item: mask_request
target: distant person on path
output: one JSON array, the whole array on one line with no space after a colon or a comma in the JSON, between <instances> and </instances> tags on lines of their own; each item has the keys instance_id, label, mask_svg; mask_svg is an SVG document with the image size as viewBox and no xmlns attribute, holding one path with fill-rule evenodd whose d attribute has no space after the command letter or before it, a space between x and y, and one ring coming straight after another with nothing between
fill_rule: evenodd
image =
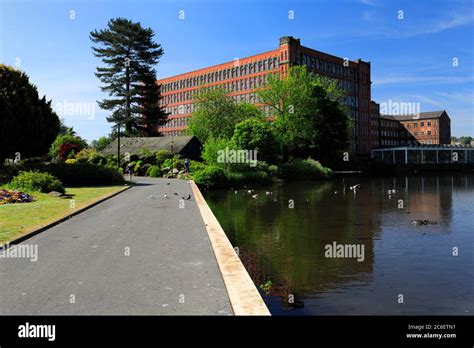
<instances>
[{"instance_id":1,"label":"distant person on path","mask_svg":"<svg viewBox=\"0 0 474 348\"><path fill-rule=\"evenodd\" d=\"M132 167L130 163L128 163L127 168L127 172L129 176L129 181L131 181L133 175L133 171Z\"/></svg>"},{"instance_id":2,"label":"distant person on path","mask_svg":"<svg viewBox=\"0 0 474 348\"><path fill-rule=\"evenodd\" d=\"M185 173L188 174L189 174L190 170L190 161L187 157L184 162L185 169Z\"/></svg>"}]
</instances>

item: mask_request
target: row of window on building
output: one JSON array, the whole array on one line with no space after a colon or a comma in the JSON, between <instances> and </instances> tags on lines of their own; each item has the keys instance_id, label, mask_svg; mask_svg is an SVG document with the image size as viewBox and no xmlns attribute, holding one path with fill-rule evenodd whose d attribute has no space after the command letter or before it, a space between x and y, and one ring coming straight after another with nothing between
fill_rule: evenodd
<instances>
[{"instance_id":1,"label":"row of window on building","mask_svg":"<svg viewBox=\"0 0 474 348\"><path fill-rule=\"evenodd\" d=\"M191 102L187 102L189 103L179 105L169 106L165 106L164 109L166 113L171 116L191 114L195 111L195 105ZM232 99L237 102L245 102L255 104L263 103L260 97L255 91L250 93L240 94L231 96Z\"/></svg>"},{"instance_id":2,"label":"row of window on building","mask_svg":"<svg viewBox=\"0 0 474 348\"><path fill-rule=\"evenodd\" d=\"M433 127L437 127L437 121L432 121L434 122L428 121L426 121L428 127L429 125L429 127L433 125ZM413 122L412 124L413 128L417 128L418 127L418 123L417 122ZM420 127L424 127L425 126L425 122L423 121L420 122ZM411 123L405 123L405 125L407 128L411 128Z\"/></svg>"},{"instance_id":3,"label":"row of window on building","mask_svg":"<svg viewBox=\"0 0 474 348\"><path fill-rule=\"evenodd\" d=\"M238 80L220 84L208 87L211 90L215 90L216 88L220 88L224 89L227 93L231 93L236 92L249 90L261 87L267 84L269 73L264 75L256 76L250 78L246 78ZM194 94L199 93L202 91L197 88L193 90L176 93L171 94L163 96L160 102L161 105L165 105L182 102L189 101L194 98Z\"/></svg>"},{"instance_id":4,"label":"row of window on building","mask_svg":"<svg viewBox=\"0 0 474 348\"><path fill-rule=\"evenodd\" d=\"M162 92L164 93L181 89L201 86L205 84L223 81L228 79L235 78L265 71L277 69L279 65L278 57L270 57L259 61L242 64L239 63L238 59L234 61L234 67L212 71L203 74L198 76L188 77L181 80L162 84Z\"/></svg>"},{"instance_id":5,"label":"row of window on building","mask_svg":"<svg viewBox=\"0 0 474 348\"><path fill-rule=\"evenodd\" d=\"M168 119L168 122L161 128L170 128L183 127L187 126L189 117L184 116L182 117Z\"/></svg>"},{"instance_id":6,"label":"row of window on building","mask_svg":"<svg viewBox=\"0 0 474 348\"><path fill-rule=\"evenodd\" d=\"M396 146L409 145L426 144L430 144L428 145L434 144L438 144L438 140L436 139L420 140L421 141L413 140L397 140L387 139L383 139L379 141L382 146Z\"/></svg>"},{"instance_id":7,"label":"row of window on building","mask_svg":"<svg viewBox=\"0 0 474 348\"><path fill-rule=\"evenodd\" d=\"M303 53L301 59L302 57L302 65L306 65L309 69L318 69L332 74L337 75L355 80L357 75L357 70L347 65L349 64L344 65L344 60L341 65L336 63L325 60L319 57Z\"/></svg>"}]
</instances>

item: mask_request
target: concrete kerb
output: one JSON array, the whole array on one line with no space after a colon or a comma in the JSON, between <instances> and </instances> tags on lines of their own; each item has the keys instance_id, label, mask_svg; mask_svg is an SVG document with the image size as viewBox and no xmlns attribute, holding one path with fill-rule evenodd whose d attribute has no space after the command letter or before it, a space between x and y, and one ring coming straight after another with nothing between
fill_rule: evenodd
<instances>
[{"instance_id":1,"label":"concrete kerb","mask_svg":"<svg viewBox=\"0 0 474 348\"><path fill-rule=\"evenodd\" d=\"M255 285L249 275L235 251L217 219L212 212L196 184L191 179L190 184L198 207L202 217L220 270L226 287L233 311L235 315L257 315L266 316L271 315Z\"/></svg>"}]
</instances>

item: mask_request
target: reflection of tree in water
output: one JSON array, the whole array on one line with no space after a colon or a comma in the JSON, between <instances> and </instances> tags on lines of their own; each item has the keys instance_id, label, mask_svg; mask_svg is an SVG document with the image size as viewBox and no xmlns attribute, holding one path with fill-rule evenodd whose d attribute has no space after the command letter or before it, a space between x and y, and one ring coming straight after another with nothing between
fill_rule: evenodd
<instances>
[{"instance_id":1,"label":"reflection of tree in water","mask_svg":"<svg viewBox=\"0 0 474 348\"><path fill-rule=\"evenodd\" d=\"M261 293L267 296L276 297L280 298L282 307L288 309L304 308L304 304L297 293L294 292L295 287L290 278L284 274L276 273L272 270L266 267L260 256L254 251L246 248L242 250L239 250L239 256L247 271Z\"/></svg>"},{"instance_id":2,"label":"reflection of tree in water","mask_svg":"<svg viewBox=\"0 0 474 348\"><path fill-rule=\"evenodd\" d=\"M343 286L351 282L366 283L372 271L373 257L373 237L379 233L379 221L373 219L374 205L369 188L365 186L358 194L364 204L357 204L352 192L348 189L349 183L339 180L328 182L298 182L272 186L272 196L265 195L266 189L256 190L259 195L258 199L254 199L244 191L214 191L206 195L208 202L234 247L238 247L241 259L247 270L257 286L266 289L269 296L278 297L282 300L282 305L293 308L302 306L301 298L307 293L323 292ZM365 245L365 262L358 262L353 259L329 259L324 256L325 245L333 242ZM294 201L294 209L289 208L289 200ZM290 295L294 295L294 304L290 300ZM344 185L348 186L345 194L343 189Z\"/></svg>"}]
</instances>

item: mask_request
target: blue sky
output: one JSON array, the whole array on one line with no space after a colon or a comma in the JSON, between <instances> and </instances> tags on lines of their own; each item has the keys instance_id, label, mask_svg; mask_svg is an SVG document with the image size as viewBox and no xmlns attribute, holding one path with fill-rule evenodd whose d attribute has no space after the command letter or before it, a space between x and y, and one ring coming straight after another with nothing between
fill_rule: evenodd
<instances>
[{"instance_id":1,"label":"blue sky","mask_svg":"<svg viewBox=\"0 0 474 348\"><path fill-rule=\"evenodd\" d=\"M51 100L56 108L74 104L91 106L104 97L99 88L100 84L94 73L95 67L101 63L92 54L88 35L91 30L104 28L108 20L115 17L126 17L154 29L157 41L162 44L165 53L157 67L158 77L164 77L277 48L279 37L289 35L300 38L302 45L349 59L361 58L372 63L372 99L378 102L412 102L421 104L421 111L446 109L451 117L453 135L474 135L474 55L474 6L472 1L449 0L391 1L374 0L252 1L248 0L132 1L87 0L77 1L46 1L0 0L0 62L18 67L26 72L42 94ZM110 126L105 119L107 112L95 107L95 112L66 111L65 122L89 141L109 133ZM289 19L289 11L293 11L295 18ZM180 19L180 11L184 11L184 19ZM403 19L399 19L399 11L403 11ZM453 67L454 58L459 63Z\"/></svg>"}]
</instances>

